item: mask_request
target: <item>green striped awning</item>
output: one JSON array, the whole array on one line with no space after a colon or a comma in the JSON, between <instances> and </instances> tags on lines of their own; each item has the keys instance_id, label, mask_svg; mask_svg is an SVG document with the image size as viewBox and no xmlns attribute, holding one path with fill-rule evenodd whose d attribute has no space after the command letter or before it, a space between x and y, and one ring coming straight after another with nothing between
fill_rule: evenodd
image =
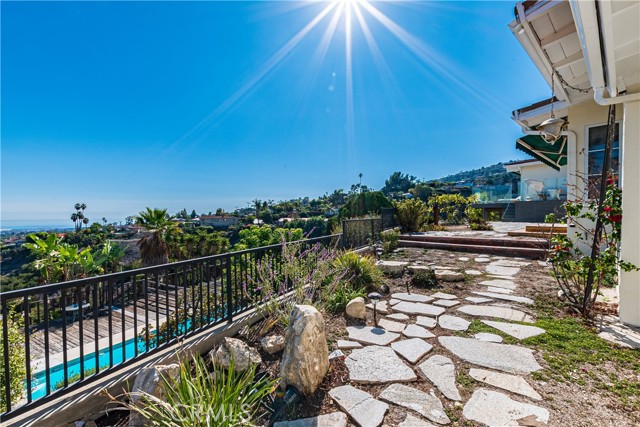
<instances>
[{"instance_id":1,"label":"green striped awning","mask_svg":"<svg viewBox=\"0 0 640 427\"><path fill-rule=\"evenodd\" d=\"M557 140L554 144L549 144L540 135L526 135L516 140L516 148L528 154L557 170L562 166L567 165L567 137L563 136Z\"/></svg>"}]
</instances>

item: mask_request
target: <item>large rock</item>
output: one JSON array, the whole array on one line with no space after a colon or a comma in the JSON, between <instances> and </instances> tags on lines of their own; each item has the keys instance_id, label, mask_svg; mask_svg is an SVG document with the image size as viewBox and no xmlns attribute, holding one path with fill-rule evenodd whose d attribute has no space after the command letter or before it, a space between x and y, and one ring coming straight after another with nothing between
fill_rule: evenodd
<instances>
[{"instance_id":1,"label":"large rock","mask_svg":"<svg viewBox=\"0 0 640 427\"><path fill-rule=\"evenodd\" d=\"M401 360L391 348L379 346L368 346L361 349L355 349L351 353L345 360L345 364L349 371L349 376L350 380L357 383L376 384L394 382L402 382L415 381L417 378L414 371Z\"/></svg>"},{"instance_id":2,"label":"large rock","mask_svg":"<svg viewBox=\"0 0 640 427\"><path fill-rule=\"evenodd\" d=\"M385 403L375 399L368 393L358 389L350 385L345 385L333 389L328 392L330 396L343 410L349 414L358 426L363 427L376 427L382 424L385 414L389 406Z\"/></svg>"},{"instance_id":3,"label":"large rock","mask_svg":"<svg viewBox=\"0 0 640 427\"><path fill-rule=\"evenodd\" d=\"M442 336L438 338L440 344L456 356L470 363L476 364L485 367L499 370L510 373L525 374L542 369L534 357L532 350L519 346L488 342L467 338L451 336Z\"/></svg>"},{"instance_id":4,"label":"large rock","mask_svg":"<svg viewBox=\"0 0 640 427\"><path fill-rule=\"evenodd\" d=\"M366 312L365 301L363 297L357 297L348 302L345 311L347 315L353 318L360 319L366 319Z\"/></svg>"},{"instance_id":5,"label":"large rock","mask_svg":"<svg viewBox=\"0 0 640 427\"><path fill-rule=\"evenodd\" d=\"M260 341L262 349L269 354L274 354L284 349L285 344L285 340L283 336L279 335L275 335L273 336L269 336L265 337Z\"/></svg>"},{"instance_id":6,"label":"large rock","mask_svg":"<svg viewBox=\"0 0 640 427\"><path fill-rule=\"evenodd\" d=\"M392 275L400 275L403 273L404 269L410 263L402 261L380 260L376 264L384 273Z\"/></svg>"},{"instance_id":7,"label":"large rock","mask_svg":"<svg viewBox=\"0 0 640 427\"><path fill-rule=\"evenodd\" d=\"M244 371L256 364L262 363L261 357L255 349L247 345L246 343L239 339L225 337L216 349L210 352L211 359L214 364L222 367L225 369L229 369L232 360L233 358L234 370L239 371Z\"/></svg>"},{"instance_id":8,"label":"large rock","mask_svg":"<svg viewBox=\"0 0 640 427\"><path fill-rule=\"evenodd\" d=\"M181 367L177 364L171 364L169 365L159 365L152 367L144 368L140 370L135 379L131 393L131 404L136 405L140 400L143 393L150 395L163 401L166 401L166 393L163 378L170 381L175 380L179 375ZM147 420L141 415L135 411L131 411L129 419L129 427L141 427L146 425Z\"/></svg>"},{"instance_id":9,"label":"large rock","mask_svg":"<svg viewBox=\"0 0 640 427\"><path fill-rule=\"evenodd\" d=\"M464 274L462 273L449 270L436 270L435 273L436 279L439 281L453 282L457 282L464 281Z\"/></svg>"},{"instance_id":10,"label":"large rock","mask_svg":"<svg viewBox=\"0 0 640 427\"><path fill-rule=\"evenodd\" d=\"M472 396L464 407L463 412L464 417L470 420L478 422L483 425L507 427L518 427L523 425L534 426L546 426L549 419L549 411L544 408L529 404L516 401L501 393L489 390L484 388L480 388L474 392ZM527 419L527 423L522 423Z\"/></svg>"},{"instance_id":11,"label":"large rock","mask_svg":"<svg viewBox=\"0 0 640 427\"><path fill-rule=\"evenodd\" d=\"M451 422L445 412L442 404L438 398L432 395L408 386L400 384L392 384L385 389L379 396L380 399L412 410L434 422L441 424L448 424Z\"/></svg>"},{"instance_id":12,"label":"large rock","mask_svg":"<svg viewBox=\"0 0 640 427\"><path fill-rule=\"evenodd\" d=\"M304 395L311 395L322 381L329 368L328 347L325 334L324 319L315 307L307 305L296 305L292 311L285 337L286 343L280 368L281 388L285 389L287 385L292 385Z\"/></svg>"}]
</instances>

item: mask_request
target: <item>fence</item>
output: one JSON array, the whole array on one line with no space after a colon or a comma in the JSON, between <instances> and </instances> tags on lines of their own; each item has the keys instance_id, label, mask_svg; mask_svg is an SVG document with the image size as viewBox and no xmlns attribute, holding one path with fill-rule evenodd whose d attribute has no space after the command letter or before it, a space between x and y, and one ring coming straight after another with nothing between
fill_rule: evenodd
<instances>
[{"instance_id":1,"label":"fence","mask_svg":"<svg viewBox=\"0 0 640 427\"><path fill-rule=\"evenodd\" d=\"M380 240L380 233L384 230L395 227L394 215L394 208L383 208L380 217L344 219L342 222L343 236L343 245L347 248L359 248L373 243Z\"/></svg>"},{"instance_id":2,"label":"fence","mask_svg":"<svg viewBox=\"0 0 640 427\"><path fill-rule=\"evenodd\" d=\"M271 270L282 272L282 244L264 247L72 281L1 293L3 368L1 372L3 419L25 411L122 367L191 335L224 322L231 322L236 315L251 309L260 298L260 289L250 286L261 261L268 261ZM339 245L342 235L333 235L289 243L301 245L305 249L317 246ZM15 351L24 351L24 361L16 366ZM19 333L22 347L11 343L9 337ZM12 400L22 395L26 398L17 405L12 405ZM290 289L290 284L284 277L282 293ZM17 371L25 380L17 379Z\"/></svg>"}]
</instances>

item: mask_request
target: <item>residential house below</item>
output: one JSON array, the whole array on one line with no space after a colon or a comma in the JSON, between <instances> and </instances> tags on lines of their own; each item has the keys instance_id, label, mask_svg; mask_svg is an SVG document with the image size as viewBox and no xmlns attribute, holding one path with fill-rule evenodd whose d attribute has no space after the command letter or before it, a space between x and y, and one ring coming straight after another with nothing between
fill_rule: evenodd
<instances>
[{"instance_id":1,"label":"residential house below","mask_svg":"<svg viewBox=\"0 0 640 427\"><path fill-rule=\"evenodd\" d=\"M239 222L240 218L233 216L229 216L207 215L200 215L200 226L209 226L217 228L227 228L231 226L235 225Z\"/></svg>"}]
</instances>

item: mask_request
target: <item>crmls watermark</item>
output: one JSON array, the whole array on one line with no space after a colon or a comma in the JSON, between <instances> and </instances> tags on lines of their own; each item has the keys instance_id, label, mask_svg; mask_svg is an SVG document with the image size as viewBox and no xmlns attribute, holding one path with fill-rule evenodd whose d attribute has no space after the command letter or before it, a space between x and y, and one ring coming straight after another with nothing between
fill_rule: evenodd
<instances>
[{"instance_id":1,"label":"crmls watermark","mask_svg":"<svg viewBox=\"0 0 640 427\"><path fill-rule=\"evenodd\" d=\"M229 404L206 408L195 408L191 405L177 404L173 405L176 408L175 415L182 413L187 412L204 421L206 425L218 426L218 423L225 422L229 427L238 426L242 426L249 423L252 419L253 407L247 403L240 405L240 408L233 404ZM182 410L184 407L184 412Z\"/></svg>"}]
</instances>

